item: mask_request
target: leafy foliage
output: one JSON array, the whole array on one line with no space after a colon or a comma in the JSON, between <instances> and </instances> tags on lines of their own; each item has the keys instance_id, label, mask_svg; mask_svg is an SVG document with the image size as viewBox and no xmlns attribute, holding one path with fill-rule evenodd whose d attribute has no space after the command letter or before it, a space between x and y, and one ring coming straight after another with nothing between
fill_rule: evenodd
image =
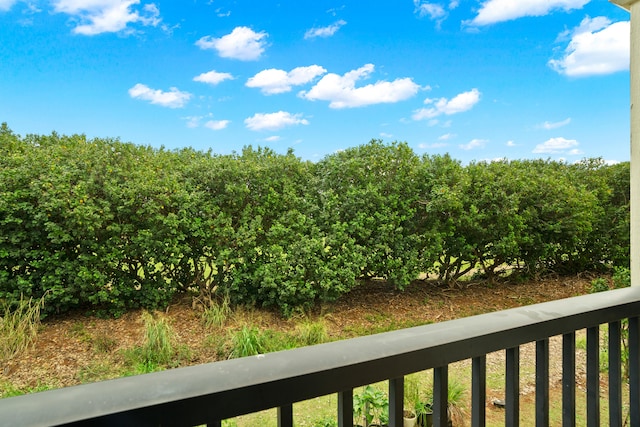
<instances>
[{"instance_id":1,"label":"leafy foliage","mask_svg":"<svg viewBox=\"0 0 640 427\"><path fill-rule=\"evenodd\" d=\"M187 149L170 151L126 143L111 139L88 139L82 135L16 135L4 123L0 127L0 299L12 305L24 297L44 300L43 316L79 308L114 317L131 308L164 308L177 293L193 292L206 307L225 296L230 304L273 306L288 316L346 293L369 277L385 278L401 290L423 273L436 273L443 282L454 283L473 269L493 281L506 272L505 266L525 274L564 273L629 265L629 164L607 165L595 158L575 165L541 160L475 162L465 166L447 156L417 156L406 143L386 144L377 140L327 156L316 163L302 161L291 151L280 155L269 149L247 147L240 153L221 155Z\"/></svg>"}]
</instances>

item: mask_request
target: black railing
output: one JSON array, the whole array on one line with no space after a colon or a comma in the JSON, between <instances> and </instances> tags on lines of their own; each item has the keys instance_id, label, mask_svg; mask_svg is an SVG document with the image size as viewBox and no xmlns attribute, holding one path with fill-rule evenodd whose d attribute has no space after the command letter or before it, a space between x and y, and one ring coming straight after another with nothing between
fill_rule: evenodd
<instances>
[{"instance_id":1,"label":"black railing","mask_svg":"<svg viewBox=\"0 0 640 427\"><path fill-rule=\"evenodd\" d=\"M353 389L358 386L389 380L389 426L402 426L404 375L434 368L434 426L446 426L448 366L451 362L472 359L471 417L473 426L485 425L486 391L486 354L501 350L506 351L505 396L505 425L519 426L519 347L525 343L536 342L536 426L549 425L549 337L562 335L562 408L563 426L575 425L576 411L575 374L576 368L575 333L586 328L587 373L586 396L588 426L600 426L600 325L608 325L608 380L609 420L602 420L613 427L623 425L623 385L621 365L621 323L628 320L628 346L629 418L631 426L640 426L640 288L627 288L512 309L440 323L303 348L60 389L0 400L0 424L10 426L77 425L115 425L192 426L202 424L220 426L222 420L271 408L278 408L278 426L293 426L292 403L334 393L338 395L337 416L338 426L353 426Z\"/></svg>"}]
</instances>

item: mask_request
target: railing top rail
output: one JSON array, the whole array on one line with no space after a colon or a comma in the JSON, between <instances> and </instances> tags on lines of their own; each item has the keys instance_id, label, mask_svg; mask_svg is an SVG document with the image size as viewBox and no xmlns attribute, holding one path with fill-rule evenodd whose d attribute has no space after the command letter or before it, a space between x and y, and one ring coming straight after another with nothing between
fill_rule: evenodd
<instances>
[{"instance_id":1,"label":"railing top rail","mask_svg":"<svg viewBox=\"0 0 640 427\"><path fill-rule=\"evenodd\" d=\"M332 393L435 367L588 327L640 315L640 286L554 301L396 331L280 352L207 364L71 387L0 400L0 418L2 424L36 426L74 424L137 425L195 425L257 411Z\"/></svg>"}]
</instances>

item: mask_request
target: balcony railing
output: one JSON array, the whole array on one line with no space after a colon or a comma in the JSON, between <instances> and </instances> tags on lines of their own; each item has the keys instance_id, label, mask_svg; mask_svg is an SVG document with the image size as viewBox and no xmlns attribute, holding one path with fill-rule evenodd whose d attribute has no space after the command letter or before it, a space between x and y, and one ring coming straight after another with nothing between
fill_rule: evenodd
<instances>
[{"instance_id":1,"label":"balcony railing","mask_svg":"<svg viewBox=\"0 0 640 427\"><path fill-rule=\"evenodd\" d=\"M0 400L0 424L10 426L80 425L192 426L203 424L220 427L222 420L271 408L277 408L278 426L293 426L293 403L334 393L338 395L336 417L340 427L353 426L353 389L359 386L389 380L389 426L402 426L404 375L434 368L434 426L446 426L448 364L470 358L472 362L471 418L473 426L485 426L486 390L486 354L501 350L506 351L505 394L505 425L519 426L519 345L536 342L536 426L549 425L549 338L562 334L562 404L563 426L575 425L576 413L575 374L576 368L575 333L586 328L587 426L599 426L601 422L613 426L623 426L623 414L621 356L621 324L628 318L629 384L629 418L631 426L640 426L640 288L627 288L517 308L435 324L252 357L231 360L43 392ZM608 325L608 378L609 420L600 420L600 339L600 325Z\"/></svg>"}]
</instances>

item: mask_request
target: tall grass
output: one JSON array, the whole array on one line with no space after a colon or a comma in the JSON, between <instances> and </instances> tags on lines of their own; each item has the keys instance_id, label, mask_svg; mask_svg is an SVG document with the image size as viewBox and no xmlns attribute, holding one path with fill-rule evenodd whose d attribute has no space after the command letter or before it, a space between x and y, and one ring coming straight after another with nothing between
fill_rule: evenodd
<instances>
[{"instance_id":1,"label":"tall grass","mask_svg":"<svg viewBox=\"0 0 640 427\"><path fill-rule=\"evenodd\" d=\"M229 296L225 295L220 302L212 301L210 305L204 309L202 316L202 320L205 326L209 328L214 327L223 327L232 313Z\"/></svg>"},{"instance_id":2,"label":"tall grass","mask_svg":"<svg viewBox=\"0 0 640 427\"><path fill-rule=\"evenodd\" d=\"M302 346L319 344L328 341L328 336L326 326L322 320L314 321L307 320L297 325L298 338Z\"/></svg>"},{"instance_id":3,"label":"tall grass","mask_svg":"<svg viewBox=\"0 0 640 427\"><path fill-rule=\"evenodd\" d=\"M166 318L162 317L154 316L148 312L143 312L143 321L145 326L144 337L144 342L141 348L142 357L144 361L150 364L165 365L170 362L175 354L172 342L173 331Z\"/></svg>"},{"instance_id":4,"label":"tall grass","mask_svg":"<svg viewBox=\"0 0 640 427\"><path fill-rule=\"evenodd\" d=\"M40 311L44 303L44 299L34 301L32 298L26 299L22 296L16 307L12 307L7 304L0 308L1 317L0 318L0 363L4 362L24 351L33 343L37 335L40 323Z\"/></svg>"},{"instance_id":5,"label":"tall grass","mask_svg":"<svg viewBox=\"0 0 640 427\"><path fill-rule=\"evenodd\" d=\"M235 358L251 356L261 354L266 352L265 349L266 349L264 337L257 328L253 327L243 326L242 329L233 335L232 342L233 349L230 356L231 358Z\"/></svg>"}]
</instances>

